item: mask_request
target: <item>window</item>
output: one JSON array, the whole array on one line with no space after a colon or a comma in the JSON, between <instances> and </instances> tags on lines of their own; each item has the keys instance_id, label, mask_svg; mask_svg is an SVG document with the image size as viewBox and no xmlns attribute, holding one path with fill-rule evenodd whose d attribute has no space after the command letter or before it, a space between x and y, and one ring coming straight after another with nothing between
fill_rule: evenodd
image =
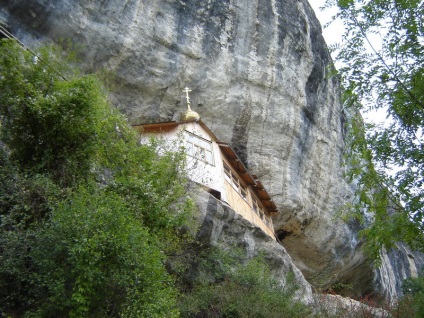
<instances>
[{"instance_id":1,"label":"window","mask_svg":"<svg viewBox=\"0 0 424 318\"><path fill-rule=\"evenodd\" d=\"M265 215L265 223L269 228L271 224L271 221L269 217Z\"/></svg>"},{"instance_id":2,"label":"window","mask_svg":"<svg viewBox=\"0 0 424 318\"><path fill-rule=\"evenodd\" d=\"M223 164L224 168L224 172L225 180L232 186L234 190L236 190L245 201L248 202L248 190L246 186L239 180L237 175L232 171L228 165L224 162ZM270 227L271 223L270 218L266 215L264 206L262 204L257 198L252 195L250 195L251 200L252 204L251 208L259 217L265 224L266 226Z\"/></svg>"},{"instance_id":3,"label":"window","mask_svg":"<svg viewBox=\"0 0 424 318\"><path fill-rule=\"evenodd\" d=\"M224 167L225 177L228 182L231 183L231 171L229 167L224 163Z\"/></svg>"},{"instance_id":4,"label":"window","mask_svg":"<svg viewBox=\"0 0 424 318\"><path fill-rule=\"evenodd\" d=\"M255 213L259 214L259 210L257 201L256 200L252 198L252 207Z\"/></svg>"},{"instance_id":5,"label":"window","mask_svg":"<svg viewBox=\"0 0 424 318\"><path fill-rule=\"evenodd\" d=\"M231 184L236 191L239 192L240 192L240 186L239 181L236 176L232 172L232 177L231 182L232 180Z\"/></svg>"},{"instance_id":6,"label":"window","mask_svg":"<svg viewBox=\"0 0 424 318\"><path fill-rule=\"evenodd\" d=\"M240 189L240 193L242 197L246 202L247 200L247 188L243 185L241 185Z\"/></svg>"},{"instance_id":7,"label":"window","mask_svg":"<svg viewBox=\"0 0 424 318\"><path fill-rule=\"evenodd\" d=\"M195 158L203 161L207 163L212 165L214 164L213 159L212 147L212 143L191 133L186 131L185 134L187 154Z\"/></svg>"},{"instance_id":8,"label":"window","mask_svg":"<svg viewBox=\"0 0 424 318\"><path fill-rule=\"evenodd\" d=\"M254 211L268 227L270 227L271 222L268 216L266 215L265 210L261 204L254 198L252 196L252 208Z\"/></svg>"},{"instance_id":9,"label":"window","mask_svg":"<svg viewBox=\"0 0 424 318\"><path fill-rule=\"evenodd\" d=\"M261 204L257 201L257 199L252 197L252 208L257 215L264 221L265 221L266 217L266 215L264 211L264 209Z\"/></svg>"},{"instance_id":10,"label":"window","mask_svg":"<svg viewBox=\"0 0 424 318\"><path fill-rule=\"evenodd\" d=\"M247 202L248 199L247 190L246 186L242 184L236 174L232 171L231 170L228 165L225 162L223 163L224 167L225 178L228 183L240 194L243 199Z\"/></svg>"},{"instance_id":11,"label":"window","mask_svg":"<svg viewBox=\"0 0 424 318\"><path fill-rule=\"evenodd\" d=\"M223 164L224 168L225 178L228 183L238 192L240 193L240 183L236 175L231 170L225 162Z\"/></svg>"}]
</instances>

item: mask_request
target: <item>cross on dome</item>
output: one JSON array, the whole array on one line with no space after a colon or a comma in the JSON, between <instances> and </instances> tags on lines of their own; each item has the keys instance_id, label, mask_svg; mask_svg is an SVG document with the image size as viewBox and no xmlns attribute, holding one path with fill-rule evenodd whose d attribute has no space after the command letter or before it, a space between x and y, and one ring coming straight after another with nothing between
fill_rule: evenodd
<instances>
[{"instance_id":1,"label":"cross on dome","mask_svg":"<svg viewBox=\"0 0 424 318\"><path fill-rule=\"evenodd\" d=\"M188 110L191 110L190 103L189 92L193 91L191 90L187 87L182 91L186 93L186 97Z\"/></svg>"},{"instance_id":2,"label":"cross on dome","mask_svg":"<svg viewBox=\"0 0 424 318\"><path fill-rule=\"evenodd\" d=\"M191 90L187 87L185 87L183 91L185 94L186 92L187 108L188 108L186 112L181 116L181 120L184 121L198 121L200 118L199 114L191 109L190 99L189 94L192 90Z\"/></svg>"}]
</instances>

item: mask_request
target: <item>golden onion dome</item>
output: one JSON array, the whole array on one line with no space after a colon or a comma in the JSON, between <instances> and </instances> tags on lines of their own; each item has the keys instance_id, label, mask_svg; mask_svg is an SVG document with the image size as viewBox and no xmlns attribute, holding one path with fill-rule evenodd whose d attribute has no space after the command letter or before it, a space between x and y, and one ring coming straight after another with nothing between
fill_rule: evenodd
<instances>
[{"instance_id":1,"label":"golden onion dome","mask_svg":"<svg viewBox=\"0 0 424 318\"><path fill-rule=\"evenodd\" d=\"M188 109L181 117L181 121L196 121L200 119L200 115L196 112L190 109Z\"/></svg>"},{"instance_id":2,"label":"golden onion dome","mask_svg":"<svg viewBox=\"0 0 424 318\"><path fill-rule=\"evenodd\" d=\"M181 117L181 121L196 121L200 119L200 117L198 113L192 110L191 109L190 99L189 96L189 92L191 92L191 90L187 87L182 91L186 93L187 105L187 110Z\"/></svg>"}]
</instances>

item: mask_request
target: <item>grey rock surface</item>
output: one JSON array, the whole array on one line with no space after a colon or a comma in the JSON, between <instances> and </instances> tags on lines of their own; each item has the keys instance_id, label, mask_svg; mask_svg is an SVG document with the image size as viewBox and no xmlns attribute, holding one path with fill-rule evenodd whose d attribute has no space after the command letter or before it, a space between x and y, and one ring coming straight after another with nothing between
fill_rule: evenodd
<instances>
[{"instance_id":1,"label":"grey rock surface","mask_svg":"<svg viewBox=\"0 0 424 318\"><path fill-rule=\"evenodd\" d=\"M413 251L403 243L397 243L396 248L388 251L384 249L381 253L382 264L376 271L375 281L377 286L376 290L378 290L384 298L391 300L394 304L398 297L402 292L402 282L406 279L412 277L417 277L420 273L421 275L424 268L424 254Z\"/></svg>"},{"instance_id":2,"label":"grey rock surface","mask_svg":"<svg viewBox=\"0 0 424 318\"><path fill-rule=\"evenodd\" d=\"M389 318L393 317L391 313L385 309L373 307L368 305L364 303L353 299L342 297L338 295L325 294L327 295L316 295L314 299L314 307L322 316L324 312L326 317L340 317L351 318L362 317L385 318ZM318 310L321 309L321 312Z\"/></svg>"},{"instance_id":3,"label":"grey rock surface","mask_svg":"<svg viewBox=\"0 0 424 318\"><path fill-rule=\"evenodd\" d=\"M0 22L28 46L47 41L58 42L62 39L70 39L78 48L85 68L89 71L103 69L113 75L111 101L126 113L131 123L144 123L177 119L185 109L182 90L187 86L192 89L191 102L194 109L222 141L230 142L251 172L259 177L282 213L274 221L282 243L306 278L316 286L324 288L339 280L354 285L358 294L369 292L373 288L374 274L370 265L361 252L357 224L345 224L336 217L342 206L351 199L352 189L343 178L342 157L344 142L343 124L346 118L341 106L337 79L330 74L331 59L321 34L321 28L307 0L105 0L101 1L89 0L0 0Z\"/></svg>"},{"instance_id":4,"label":"grey rock surface","mask_svg":"<svg viewBox=\"0 0 424 318\"><path fill-rule=\"evenodd\" d=\"M245 259L247 260L259 255L265 259L274 277L284 286L288 283L288 278L292 277L295 283L298 288L295 293L297 299L309 304L313 301L311 285L305 279L303 275L300 271L293 263L292 259L283 246L263 232L260 228L254 225L235 212L227 205L210 194L198 188L197 191L191 191L195 194L196 204L199 209L198 220L199 228L197 232L197 240L206 246L211 245L226 250L231 250L236 248L242 251Z\"/></svg>"}]
</instances>

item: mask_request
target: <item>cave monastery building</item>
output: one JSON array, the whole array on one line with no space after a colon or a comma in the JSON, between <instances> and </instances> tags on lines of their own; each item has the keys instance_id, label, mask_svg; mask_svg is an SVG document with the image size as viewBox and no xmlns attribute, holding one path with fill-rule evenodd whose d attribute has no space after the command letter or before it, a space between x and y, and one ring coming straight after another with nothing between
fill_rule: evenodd
<instances>
[{"instance_id":1,"label":"cave monastery building","mask_svg":"<svg viewBox=\"0 0 424 318\"><path fill-rule=\"evenodd\" d=\"M147 142L151 136L158 137L175 145L182 145L187 156L187 174L190 179L206 188L208 192L229 206L247 220L261 229L272 238L276 238L271 217L274 213L278 213L277 208L262 184L255 175L251 175L245 166L228 143L219 140L200 118L199 114L191 110L188 93L190 89L185 88L188 109L181 117L181 121L173 121L134 125L132 126L140 133L141 143Z\"/></svg>"}]
</instances>

